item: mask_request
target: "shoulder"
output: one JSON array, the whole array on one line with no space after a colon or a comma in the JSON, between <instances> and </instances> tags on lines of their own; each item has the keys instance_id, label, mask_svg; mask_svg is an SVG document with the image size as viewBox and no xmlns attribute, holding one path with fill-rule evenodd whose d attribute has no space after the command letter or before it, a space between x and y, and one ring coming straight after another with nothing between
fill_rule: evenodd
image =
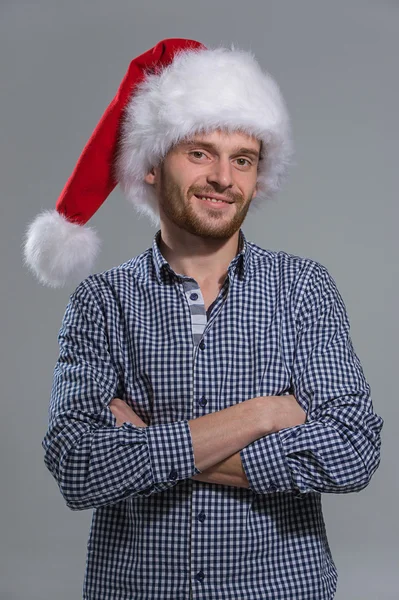
<instances>
[{"instance_id":1,"label":"shoulder","mask_svg":"<svg viewBox=\"0 0 399 600\"><path fill-rule=\"evenodd\" d=\"M248 242L255 267L272 270L282 276L292 279L300 280L306 284L325 276L329 275L327 267L320 262L312 258L291 253L281 250L273 250L263 248L252 242Z\"/></svg>"},{"instance_id":2,"label":"shoulder","mask_svg":"<svg viewBox=\"0 0 399 600\"><path fill-rule=\"evenodd\" d=\"M280 294L290 299L295 311L309 310L312 306L338 302L344 307L344 302L334 279L326 266L313 258L299 255L280 250L265 249L250 241L251 261L253 265L253 272L257 285L267 287L272 285L274 289L278 289Z\"/></svg>"},{"instance_id":3,"label":"shoulder","mask_svg":"<svg viewBox=\"0 0 399 600\"><path fill-rule=\"evenodd\" d=\"M151 277L152 265L151 248L121 264L106 270L92 274L87 277L79 283L71 295L69 300L91 301L98 304L108 303L116 299L122 295L131 295L140 286L140 282L145 282Z\"/></svg>"}]
</instances>

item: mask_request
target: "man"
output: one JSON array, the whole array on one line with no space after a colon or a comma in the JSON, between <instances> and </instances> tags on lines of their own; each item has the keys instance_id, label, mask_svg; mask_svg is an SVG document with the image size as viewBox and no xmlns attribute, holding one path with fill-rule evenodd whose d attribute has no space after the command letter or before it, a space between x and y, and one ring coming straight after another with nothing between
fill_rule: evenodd
<instances>
[{"instance_id":1,"label":"man","mask_svg":"<svg viewBox=\"0 0 399 600\"><path fill-rule=\"evenodd\" d=\"M189 290L197 289L191 311L198 317L197 323L205 322L194 308L211 313L212 306L216 301L224 284L228 282L228 267L236 255L239 245L239 230L256 192L258 165L260 154L260 142L247 134L216 131L207 135L198 135L193 139L180 143L171 149L159 169L152 169L144 179L148 184L156 186L161 220L160 251L174 272L186 276ZM306 415L293 396L288 396L273 405L272 398L262 399L254 398L256 411L248 413L254 421L240 419L247 414L250 402L235 404L231 408L189 422L197 469L209 469L207 473L193 477L198 480L249 487L238 451L255 439L273 431L271 421L278 420L279 429L304 422ZM124 401L115 398L109 405L120 426L126 421L139 426L147 426ZM230 457L219 465L214 462Z\"/></svg>"},{"instance_id":2,"label":"man","mask_svg":"<svg viewBox=\"0 0 399 600\"><path fill-rule=\"evenodd\" d=\"M351 341L344 302L326 268L313 260L264 249L247 240L240 226L255 202L277 191L291 152L287 111L277 86L248 53L220 49L208 50L193 41L166 40L133 61L118 93L92 137L59 200L56 213L43 213L29 229L24 252L27 262L44 283L55 286L92 263L98 241L84 225L118 181L138 210L161 223L149 249L118 267L85 278L71 295L59 334L60 355L55 368L51 398L49 428L43 443L46 462L71 510L94 509L88 548L84 590L85 600L170 599L185 598L319 600L334 598L338 575L327 540L320 494L357 492L366 487L379 464L383 420L373 410L369 387ZM115 180L109 174L111 155L116 165ZM110 135L122 123L118 136Z\"/></svg>"}]
</instances>

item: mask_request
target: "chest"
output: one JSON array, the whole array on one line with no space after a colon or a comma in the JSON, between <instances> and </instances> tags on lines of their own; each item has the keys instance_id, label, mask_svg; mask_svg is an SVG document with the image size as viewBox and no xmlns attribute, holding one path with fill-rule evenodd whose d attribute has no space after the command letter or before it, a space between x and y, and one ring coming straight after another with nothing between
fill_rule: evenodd
<instances>
[{"instance_id":1,"label":"chest","mask_svg":"<svg viewBox=\"0 0 399 600\"><path fill-rule=\"evenodd\" d=\"M143 293L135 299L127 296L120 300L118 319L112 314L112 328L118 320L118 335L113 338L112 350L121 374L121 396L148 425L195 418L219 410L254 397L290 393L291 377L289 366L294 356L294 333L290 331L290 316L293 312L287 308L287 299L281 294L267 294L250 284L241 289L237 284L223 294L217 287L200 289L206 309L216 300L209 318L201 328L200 341L195 345L196 316L187 300L185 292L164 286L161 297Z\"/></svg>"}]
</instances>

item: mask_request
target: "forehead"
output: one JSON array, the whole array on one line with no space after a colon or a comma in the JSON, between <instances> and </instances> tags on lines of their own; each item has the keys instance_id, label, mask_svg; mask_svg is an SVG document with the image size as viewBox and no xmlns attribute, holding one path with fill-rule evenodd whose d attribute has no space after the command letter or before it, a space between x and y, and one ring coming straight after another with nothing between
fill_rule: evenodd
<instances>
[{"instance_id":1,"label":"forehead","mask_svg":"<svg viewBox=\"0 0 399 600\"><path fill-rule=\"evenodd\" d=\"M218 129L211 132L199 132L187 137L178 144L179 146L196 143L205 143L212 144L216 146L236 147L241 145L246 146L255 150L259 150L261 143L255 136L242 131L227 131Z\"/></svg>"}]
</instances>

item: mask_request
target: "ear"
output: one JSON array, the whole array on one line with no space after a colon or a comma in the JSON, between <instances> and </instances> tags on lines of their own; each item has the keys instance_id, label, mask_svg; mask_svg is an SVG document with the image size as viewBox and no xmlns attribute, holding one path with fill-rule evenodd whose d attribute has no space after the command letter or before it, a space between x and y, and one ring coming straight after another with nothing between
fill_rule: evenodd
<instances>
[{"instance_id":1,"label":"ear","mask_svg":"<svg viewBox=\"0 0 399 600\"><path fill-rule=\"evenodd\" d=\"M251 201L255 198L258 192L258 184L256 184L256 185L253 192L252 196Z\"/></svg>"},{"instance_id":2,"label":"ear","mask_svg":"<svg viewBox=\"0 0 399 600\"><path fill-rule=\"evenodd\" d=\"M155 185L157 174L157 169L154 167L152 167L150 171L145 175L144 180L147 183L151 185Z\"/></svg>"}]
</instances>

